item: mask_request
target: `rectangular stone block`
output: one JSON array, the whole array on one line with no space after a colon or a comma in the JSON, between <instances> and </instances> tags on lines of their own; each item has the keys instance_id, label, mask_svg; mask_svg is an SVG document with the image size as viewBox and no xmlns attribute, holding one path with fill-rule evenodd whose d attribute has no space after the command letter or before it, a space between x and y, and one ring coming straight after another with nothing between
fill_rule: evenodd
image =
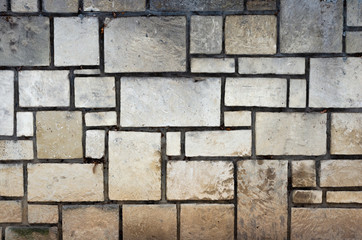
<instances>
[{"instance_id":1,"label":"rectangular stone block","mask_svg":"<svg viewBox=\"0 0 362 240\"><path fill-rule=\"evenodd\" d=\"M31 140L0 140L0 160L31 160L34 158L33 149L33 141Z\"/></svg>"},{"instance_id":2,"label":"rectangular stone block","mask_svg":"<svg viewBox=\"0 0 362 240\"><path fill-rule=\"evenodd\" d=\"M11 3L11 11L14 12L22 12L20 13L29 12L37 12L38 10L38 1L36 0L12 0Z\"/></svg>"},{"instance_id":3,"label":"rectangular stone block","mask_svg":"<svg viewBox=\"0 0 362 240\"><path fill-rule=\"evenodd\" d=\"M87 112L89 113L85 113L85 120L86 126L112 126L117 125L117 113L115 112Z\"/></svg>"},{"instance_id":4,"label":"rectangular stone block","mask_svg":"<svg viewBox=\"0 0 362 240\"><path fill-rule=\"evenodd\" d=\"M64 13L77 13L78 11L79 3L78 5L78 0L60 0L62 1L56 0L42 0L43 11L47 12Z\"/></svg>"},{"instance_id":5,"label":"rectangular stone block","mask_svg":"<svg viewBox=\"0 0 362 240\"><path fill-rule=\"evenodd\" d=\"M29 204L28 207L28 222L31 223L58 223L58 205L41 205Z\"/></svg>"},{"instance_id":6,"label":"rectangular stone block","mask_svg":"<svg viewBox=\"0 0 362 240\"><path fill-rule=\"evenodd\" d=\"M247 0L247 10L276 10L276 0Z\"/></svg>"},{"instance_id":7,"label":"rectangular stone block","mask_svg":"<svg viewBox=\"0 0 362 240\"><path fill-rule=\"evenodd\" d=\"M320 179L320 187L355 187L362 186L362 160L325 160L321 162Z\"/></svg>"},{"instance_id":8,"label":"rectangular stone block","mask_svg":"<svg viewBox=\"0 0 362 240\"><path fill-rule=\"evenodd\" d=\"M85 11L91 11L114 12L135 11L145 11L146 7L146 0L94 0L84 0L83 4L84 10Z\"/></svg>"},{"instance_id":9,"label":"rectangular stone block","mask_svg":"<svg viewBox=\"0 0 362 240\"><path fill-rule=\"evenodd\" d=\"M216 78L200 79L178 78L138 78L128 77L121 79L121 126L126 127L137 127L150 126L154 127L161 126L220 126L221 79Z\"/></svg>"},{"instance_id":10,"label":"rectangular stone block","mask_svg":"<svg viewBox=\"0 0 362 240\"><path fill-rule=\"evenodd\" d=\"M22 208L21 201L19 200L1 200L0 203L0 223L21 223L22 221Z\"/></svg>"},{"instance_id":11,"label":"rectangular stone block","mask_svg":"<svg viewBox=\"0 0 362 240\"><path fill-rule=\"evenodd\" d=\"M34 120L33 113L31 112L17 112L16 116L17 130L17 136L33 136L34 132Z\"/></svg>"},{"instance_id":12,"label":"rectangular stone block","mask_svg":"<svg viewBox=\"0 0 362 240\"><path fill-rule=\"evenodd\" d=\"M238 204L237 208L238 212L237 219L238 239L287 239L288 201L287 189L288 177L288 162L283 160L246 160L238 162L238 184L237 189Z\"/></svg>"},{"instance_id":13,"label":"rectangular stone block","mask_svg":"<svg viewBox=\"0 0 362 240\"><path fill-rule=\"evenodd\" d=\"M198 73L234 73L235 71L235 62L234 58L192 58L191 61L191 72Z\"/></svg>"},{"instance_id":14,"label":"rectangular stone block","mask_svg":"<svg viewBox=\"0 0 362 240\"><path fill-rule=\"evenodd\" d=\"M12 227L7 227L5 230L5 239L8 240L29 240L33 239L40 240L57 240L58 238L58 231L57 227L42 227L38 226L26 227L16 227L10 226Z\"/></svg>"},{"instance_id":15,"label":"rectangular stone block","mask_svg":"<svg viewBox=\"0 0 362 240\"><path fill-rule=\"evenodd\" d=\"M19 17L3 16L5 17L0 17L0 38L2 51L0 51L0 66L47 66L50 62L50 41L49 18L37 16Z\"/></svg>"},{"instance_id":16,"label":"rectangular stone block","mask_svg":"<svg viewBox=\"0 0 362 240\"><path fill-rule=\"evenodd\" d=\"M167 200L225 200L234 198L234 183L233 172L234 170L232 162L218 161L192 161L188 162L184 161L169 161L167 165Z\"/></svg>"},{"instance_id":17,"label":"rectangular stone block","mask_svg":"<svg viewBox=\"0 0 362 240\"><path fill-rule=\"evenodd\" d=\"M1 121L0 128L0 135L11 136L13 135L14 123L14 72L12 71L0 71L0 117Z\"/></svg>"},{"instance_id":18,"label":"rectangular stone block","mask_svg":"<svg viewBox=\"0 0 362 240\"><path fill-rule=\"evenodd\" d=\"M0 196L13 197L21 197L24 195L23 174L23 165L21 164L0 164Z\"/></svg>"},{"instance_id":19,"label":"rectangular stone block","mask_svg":"<svg viewBox=\"0 0 362 240\"><path fill-rule=\"evenodd\" d=\"M251 126L251 111L230 111L228 112L224 112L224 125L229 127L230 126Z\"/></svg>"},{"instance_id":20,"label":"rectangular stone block","mask_svg":"<svg viewBox=\"0 0 362 240\"><path fill-rule=\"evenodd\" d=\"M362 10L362 4L361 0L349 0L347 3L347 25L352 26L362 26L362 13L361 8Z\"/></svg>"},{"instance_id":21,"label":"rectangular stone block","mask_svg":"<svg viewBox=\"0 0 362 240\"><path fill-rule=\"evenodd\" d=\"M244 9L243 4L243 0L236 1L232 0L200 0L196 1L192 0L181 0L183 1L175 0L151 0L150 3L151 10L166 11L241 11Z\"/></svg>"},{"instance_id":22,"label":"rectangular stone block","mask_svg":"<svg viewBox=\"0 0 362 240\"><path fill-rule=\"evenodd\" d=\"M328 191L326 195L327 200L327 203L357 203L361 204L362 202L362 191Z\"/></svg>"},{"instance_id":23,"label":"rectangular stone block","mask_svg":"<svg viewBox=\"0 0 362 240\"><path fill-rule=\"evenodd\" d=\"M105 138L106 132L103 130L87 130L86 133L86 157L98 159L100 159L104 156L105 152Z\"/></svg>"},{"instance_id":24,"label":"rectangular stone block","mask_svg":"<svg viewBox=\"0 0 362 240\"><path fill-rule=\"evenodd\" d=\"M287 98L287 80L279 78L227 78L225 88L225 105L230 106L246 106L269 107L285 107Z\"/></svg>"},{"instance_id":25,"label":"rectangular stone block","mask_svg":"<svg viewBox=\"0 0 362 240\"><path fill-rule=\"evenodd\" d=\"M305 58L280 58L262 57L260 58L256 57L250 58L252 57L244 57L238 59L239 63L239 73L242 74L305 74Z\"/></svg>"},{"instance_id":26,"label":"rectangular stone block","mask_svg":"<svg viewBox=\"0 0 362 240\"><path fill-rule=\"evenodd\" d=\"M167 132L166 137L166 154L168 155L172 155L176 156L181 154L181 133L179 132Z\"/></svg>"},{"instance_id":27,"label":"rectangular stone block","mask_svg":"<svg viewBox=\"0 0 362 240\"><path fill-rule=\"evenodd\" d=\"M109 198L113 200L161 200L161 134L155 132L151 133L147 132L135 132L109 131Z\"/></svg>"},{"instance_id":28,"label":"rectangular stone block","mask_svg":"<svg viewBox=\"0 0 362 240\"><path fill-rule=\"evenodd\" d=\"M322 202L322 191L318 190L294 190L293 193L292 197L293 199L293 203L302 204L321 204Z\"/></svg>"},{"instance_id":29,"label":"rectangular stone block","mask_svg":"<svg viewBox=\"0 0 362 240\"><path fill-rule=\"evenodd\" d=\"M105 63L105 72L186 72L186 18L183 16L162 16L160 17L132 17L112 19L106 18L106 26L104 29Z\"/></svg>"},{"instance_id":30,"label":"rectangular stone block","mask_svg":"<svg viewBox=\"0 0 362 240\"><path fill-rule=\"evenodd\" d=\"M256 125L255 129L256 135L256 155L322 155L326 153L326 124L327 118L326 114L316 113L278 113L256 112Z\"/></svg>"},{"instance_id":31,"label":"rectangular stone block","mask_svg":"<svg viewBox=\"0 0 362 240\"><path fill-rule=\"evenodd\" d=\"M294 108L305 108L306 106L306 80L302 79L290 79L289 98L289 107Z\"/></svg>"},{"instance_id":32,"label":"rectangular stone block","mask_svg":"<svg viewBox=\"0 0 362 240\"><path fill-rule=\"evenodd\" d=\"M80 202L91 201L104 201L103 188L103 166L102 164L94 166L94 164L52 164L28 164L28 201L33 202L46 202L50 201L59 202L82 201Z\"/></svg>"},{"instance_id":33,"label":"rectangular stone block","mask_svg":"<svg viewBox=\"0 0 362 240\"><path fill-rule=\"evenodd\" d=\"M315 161L311 160L302 160L300 161L293 161L292 164L292 183L293 187L316 187L316 174Z\"/></svg>"},{"instance_id":34,"label":"rectangular stone block","mask_svg":"<svg viewBox=\"0 0 362 240\"><path fill-rule=\"evenodd\" d=\"M99 75L101 74L100 69L75 69L74 72L74 74L79 75Z\"/></svg>"},{"instance_id":35,"label":"rectangular stone block","mask_svg":"<svg viewBox=\"0 0 362 240\"><path fill-rule=\"evenodd\" d=\"M6 0L0 0L0 12L4 12L7 11L7 5L8 1ZM1 237L1 233L0 235Z\"/></svg>"},{"instance_id":36,"label":"rectangular stone block","mask_svg":"<svg viewBox=\"0 0 362 240\"><path fill-rule=\"evenodd\" d=\"M23 71L19 72L19 103L21 107L54 107L69 106L70 98L70 90L69 75L69 71Z\"/></svg>"},{"instance_id":37,"label":"rectangular stone block","mask_svg":"<svg viewBox=\"0 0 362 240\"><path fill-rule=\"evenodd\" d=\"M346 39L346 49L347 53L358 53L362 52L362 43L361 38L362 40L362 32L347 32ZM361 6L362 8L362 3ZM362 20L362 15L361 18Z\"/></svg>"},{"instance_id":38,"label":"rectangular stone block","mask_svg":"<svg viewBox=\"0 0 362 240\"><path fill-rule=\"evenodd\" d=\"M362 74L362 58L355 58L352 57L348 58L312 58L310 64L309 102L310 107L317 107L321 108L334 107L339 108L362 107L362 95L360 94L362 86L361 76Z\"/></svg>"},{"instance_id":39,"label":"rectangular stone block","mask_svg":"<svg viewBox=\"0 0 362 240\"><path fill-rule=\"evenodd\" d=\"M186 155L191 157L196 156L251 156L251 130L234 130L232 131L198 131L186 132L185 147Z\"/></svg>"}]
</instances>

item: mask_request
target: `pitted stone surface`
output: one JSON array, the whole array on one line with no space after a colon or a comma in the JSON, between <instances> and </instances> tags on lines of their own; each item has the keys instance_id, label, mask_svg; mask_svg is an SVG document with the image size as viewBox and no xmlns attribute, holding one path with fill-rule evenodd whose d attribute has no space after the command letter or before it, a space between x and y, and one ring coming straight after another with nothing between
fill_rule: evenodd
<instances>
[{"instance_id":1,"label":"pitted stone surface","mask_svg":"<svg viewBox=\"0 0 362 240\"><path fill-rule=\"evenodd\" d=\"M10 136L13 135L14 125L14 72L12 71L0 71L0 117L1 121L0 128L0 135Z\"/></svg>"},{"instance_id":2,"label":"pitted stone surface","mask_svg":"<svg viewBox=\"0 0 362 240\"><path fill-rule=\"evenodd\" d=\"M355 53L362 52L362 40L361 42L362 36L362 32L347 32L346 39L346 49L347 53ZM362 1L361 3L361 9L362 7ZM362 14L362 9L361 12ZM362 20L362 15L361 18Z\"/></svg>"},{"instance_id":3,"label":"pitted stone surface","mask_svg":"<svg viewBox=\"0 0 362 240\"><path fill-rule=\"evenodd\" d=\"M14 12L37 12L38 10L38 0L12 0L11 3L11 11Z\"/></svg>"},{"instance_id":4,"label":"pitted stone surface","mask_svg":"<svg viewBox=\"0 0 362 240\"><path fill-rule=\"evenodd\" d=\"M17 200L0 200L0 223L21 223L22 219L22 208L21 201Z\"/></svg>"},{"instance_id":5,"label":"pitted stone surface","mask_svg":"<svg viewBox=\"0 0 362 240\"><path fill-rule=\"evenodd\" d=\"M144 11L146 7L146 0L83 0L83 4L85 12L86 11L98 11L113 12L134 11Z\"/></svg>"},{"instance_id":6,"label":"pitted stone surface","mask_svg":"<svg viewBox=\"0 0 362 240\"><path fill-rule=\"evenodd\" d=\"M233 1L235 0L178 0L151 0L150 3L151 10L170 11L227 11L243 11L243 0Z\"/></svg>"},{"instance_id":7,"label":"pitted stone surface","mask_svg":"<svg viewBox=\"0 0 362 240\"><path fill-rule=\"evenodd\" d=\"M8 240L39 240L57 240L58 238L58 231L57 227L37 227L33 226L31 227L7 227L5 230L5 239Z\"/></svg>"},{"instance_id":8,"label":"pitted stone surface","mask_svg":"<svg viewBox=\"0 0 362 240\"><path fill-rule=\"evenodd\" d=\"M31 140L0 140L0 160L31 160L34 158L33 147L33 141Z\"/></svg>"},{"instance_id":9,"label":"pitted stone surface","mask_svg":"<svg viewBox=\"0 0 362 240\"><path fill-rule=\"evenodd\" d=\"M79 3L78 5L78 0L42 0L43 6L43 10L47 12L67 13L77 13L78 11Z\"/></svg>"},{"instance_id":10,"label":"pitted stone surface","mask_svg":"<svg viewBox=\"0 0 362 240\"><path fill-rule=\"evenodd\" d=\"M41 205L29 204L28 207L28 219L29 223L57 223L58 221L58 206L56 205Z\"/></svg>"},{"instance_id":11,"label":"pitted stone surface","mask_svg":"<svg viewBox=\"0 0 362 240\"><path fill-rule=\"evenodd\" d=\"M322 191L318 190L295 190L293 193L293 203L300 204L321 204L322 202Z\"/></svg>"},{"instance_id":12,"label":"pitted stone surface","mask_svg":"<svg viewBox=\"0 0 362 240\"><path fill-rule=\"evenodd\" d=\"M24 192L23 179L23 166L20 164L0 164L0 196L11 197L19 197L23 196Z\"/></svg>"},{"instance_id":13,"label":"pitted stone surface","mask_svg":"<svg viewBox=\"0 0 362 240\"><path fill-rule=\"evenodd\" d=\"M320 177L320 187L353 187L362 186L362 160L325 160L321 162Z\"/></svg>"}]
</instances>

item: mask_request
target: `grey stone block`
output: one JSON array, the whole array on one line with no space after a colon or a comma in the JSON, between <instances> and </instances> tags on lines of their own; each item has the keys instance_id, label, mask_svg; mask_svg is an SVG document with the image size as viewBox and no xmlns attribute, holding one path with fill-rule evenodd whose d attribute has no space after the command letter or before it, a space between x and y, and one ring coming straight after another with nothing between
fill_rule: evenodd
<instances>
[{"instance_id":1,"label":"grey stone block","mask_svg":"<svg viewBox=\"0 0 362 240\"><path fill-rule=\"evenodd\" d=\"M172 11L233 11L240 10L240 11L244 9L243 4L243 0L237 0L239 1L231 0L150 0L150 6L151 10Z\"/></svg>"}]
</instances>

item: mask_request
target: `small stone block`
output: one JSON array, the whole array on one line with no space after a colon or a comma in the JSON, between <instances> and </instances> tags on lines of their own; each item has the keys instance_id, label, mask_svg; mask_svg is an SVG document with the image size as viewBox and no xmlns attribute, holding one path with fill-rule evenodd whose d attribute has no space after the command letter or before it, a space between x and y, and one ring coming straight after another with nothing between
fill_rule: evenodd
<instances>
[{"instance_id":1,"label":"small stone block","mask_svg":"<svg viewBox=\"0 0 362 240\"><path fill-rule=\"evenodd\" d=\"M166 153L167 155L176 156L181 154L181 133L179 132L167 132L166 137L167 142L166 143Z\"/></svg>"}]
</instances>

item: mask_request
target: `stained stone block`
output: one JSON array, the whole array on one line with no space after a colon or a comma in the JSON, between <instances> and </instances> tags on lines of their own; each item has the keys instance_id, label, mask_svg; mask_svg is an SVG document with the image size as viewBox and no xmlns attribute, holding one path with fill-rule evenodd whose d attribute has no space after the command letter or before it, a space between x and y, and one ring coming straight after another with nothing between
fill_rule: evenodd
<instances>
[{"instance_id":1,"label":"stained stone block","mask_svg":"<svg viewBox=\"0 0 362 240\"><path fill-rule=\"evenodd\" d=\"M360 32L347 32L346 39L346 49L347 53L358 53L362 52L362 31ZM362 0L361 2L361 9L362 7ZM362 15L361 18L362 20ZM361 11L362 13L362 10Z\"/></svg>"},{"instance_id":2,"label":"stained stone block","mask_svg":"<svg viewBox=\"0 0 362 240\"><path fill-rule=\"evenodd\" d=\"M58 205L41 205L29 204L28 207L28 219L29 223L57 223L58 221Z\"/></svg>"},{"instance_id":3,"label":"stained stone block","mask_svg":"<svg viewBox=\"0 0 362 240\"><path fill-rule=\"evenodd\" d=\"M292 198L293 196L293 203L302 204L321 204L322 202L322 191L316 190L294 190L293 193Z\"/></svg>"},{"instance_id":4,"label":"stained stone block","mask_svg":"<svg viewBox=\"0 0 362 240\"><path fill-rule=\"evenodd\" d=\"M14 12L37 12L38 10L38 0L12 0L11 3L11 11Z\"/></svg>"},{"instance_id":5,"label":"stained stone block","mask_svg":"<svg viewBox=\"0 0 362 240\"><path fill-rule=\"evenodd\" d=\"M299 161L293 161L292 164L292 183L293 187L315 187L316 185L316 176L315 161L311 160L303 160Z\"/></svg>"},{"instance_id":6,"label":"stained stone block","mask_svg":"<svg viewBox=\"0 0 362 240\"><path fill-rule=\"evenodd\" d=\"M89 112L85 114L85 120L86 126L110 126L117 125L117 113L115 112Z\"/></svg>"},{"instance_id":7,"label":"stained stone block","mask_svg":"<svg viewBox=\"0 0 362 240\"><path fill-rule=\"evenodd\" d=\"M4 12L7 11L7 5L8 1L6 0L0 0L0 12ZM1 233L0 235L1 237Z\"/></svg>"},{"instance_id":8,"label":"stained stone block","mask_svg":"<svg viewBox=\"0 0 362 240\"><path fill-rule=\"evenodd\" d=\"M38 227L32 226L34 227L7 227L5 230L5 239L8 240L39 240L57 240L58 238L58 231L57 227Z\"/></svg>"},{"instance_id":9,"label":"stained stone block","mask_svg":"<svg viewBox=\"0 0 362 240\"><path fill-rule=\"evenodd\" d=\"M34 158L33 149L33 141L31 140L0 140L0 160L31 160Z\"/></svg>"},{"instance_id":10,"label":"stained stone block","mask_svg":"<svg viewBox=\"0 0 362 240\"><path fill-rule=\"evenodd\" d=\"M144 0L84 0L83 3L85 12L86 11L94 11L111 12L115 12L134 11L144 11L146 8L146 1Z\"/></svg>"},{"instance_id":11,"label":"stained stone block","mask_svg":"<svg viewBox=\"0 0 362 240\"><path fill-rule=\"evenodd\" d=\"M325 160L321 162L320 179L320 187L357 187L362 186L362 160Z\"/></svg>"},{"instance_id":12,"label":"stained stone block","mask_svg":"<svg viewBox=\"0 0 362 240\"><path fill-rule=\"evenodd\" d=\"M343 1L324 1L306 0L297 2L294 0L281 0L281 10L280 17L281 21L280 26L280 48L282 53L301 53L322 52L333 53L342 51L343 16Z\"/></svg>"},{"instance_id":13,"label":"stained stone block","mask_svg":"<svg viewBox=\"0 0 362 240\"><path fill-rule=\"evenodd\" d=\"M23 165L21 164L0 164L0 196L11 197L22 197L24 193L23 178Z\"/></svg>"},{"instance_id":14,"label":"stained stone block","mask_svg":"<svg viewBox=\"0 0 362 240\"><path fill-rule=\"evenodd\" d=\"M0 17L0 40L1 44L0 51L0 66L47 66L50 62L50 41L49 18L37 16L23 17L12 17L8 16L6 17Z\"/></svg>"},{"instance_id":15,"label":"stained stone block","mask_svg":"<svg viewBox=\"0 0 362 240\"><path fill-rule=\"evenodd\" d=\"M362 6L362 1L360 0L348 0L347 3L347 25L350 26L362 26L362 10L361 12Z\"/></svg>"},{"instance_id":16,"label":"stained stone block","mask_svg":"<svg viewBox=\"0 0 362 240\"><path fill-rule=\"evenodd\" d=\"M56 0L42 0L43 2L43 10L47 12L66 13L77 13L78 11L78 0L60 0L62 1Z\"/></svg>"},{"instance_id":17,"label":"stained stone block","mask_svg":"<svg viewBox=\"0 0 362 240\"><path fill-rule=\"evenodd\" d=\"M151 0L150 3L151 10L168 11L243 11L243 0L237 0L239 1L231 0L180 0Z\"/></svg>"},{"instance_id":18,"label":"stained stone block","mask_svg":"<svg viewBox=\"0 0 362 240\"><path fill-rule=\"evenodd\" d=\"M16 116L17 128L17 136L33 136L34 129L33 122L33 113L31 112L17 112Z\"/></svg>"},{"instance_id":19,"label":"stained stone block","mask_svg":"<svg viewBox=\"0 0 362 240\"><path fill-rule=\"evenodd\" d=\"M20 200L1 200L0 203L0 223L21 223L22 219L22 205Z\"/></svg>"},{"instance_id":20,"label":"stained stone block","mask_svg":"<svg viewBox=\"0 0 362 240\"><path fill-rule=\"evenodd\" d=\"M1 121L0 128L0 135L8 136L12 136L13 134L14 122L14 72L12 71L0 71L0 117ZM0 37L1 39L1 34Z\"/></svg>"},{"instance_id":21,"label":"stained stone block","mask_svg":"<svg viewBox=\"0 0 362 240\"><path fill-rule=\"evenodd\" d=\"M327 201L327 203L362 203L362 191L328 191L326 195Z\"/></svg>"},{"instance_id":22,"label":"stained stone block","mask_svg":"<svg viewBox=\"0 0 362 240\"><path fill-rule=\"evenodd\" d=\"M247 0L247 9L250 10L276 10L276 0Z\"/></svg>"}]
</instances>

